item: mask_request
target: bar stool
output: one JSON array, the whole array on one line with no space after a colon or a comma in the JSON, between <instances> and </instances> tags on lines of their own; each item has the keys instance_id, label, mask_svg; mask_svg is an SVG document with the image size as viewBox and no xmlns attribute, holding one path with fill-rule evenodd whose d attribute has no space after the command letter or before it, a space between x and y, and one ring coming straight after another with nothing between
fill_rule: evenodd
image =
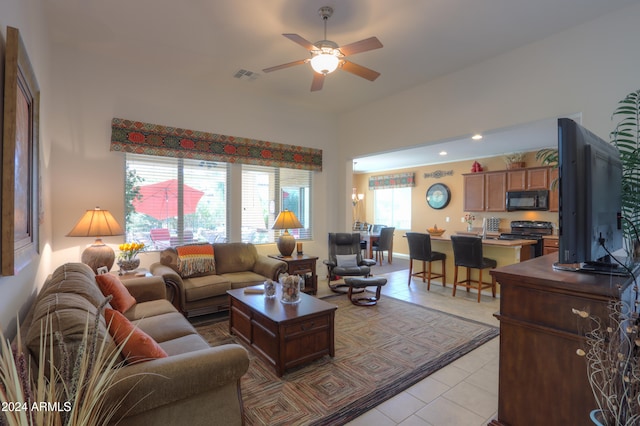
<instances>
[{"instance_id":1,"label":"bar stool","mask_svg":"<svg viewBox=\"0 0 640 426\"><path fill-rule=\"evenodd\" d=\"M491 288L494 299L496 295L496 283L494 275L490 283L482 281L483 270L489 268L494 269L497 265L496 260L483 257L482 238L480 237L453 235L451 238L453 248L455 269L454 274L453 291L452 296L455 297L456 293L456 289L458 285L464 286L468 291L472 288L477 288L478 292L478 303L481 299L481 290L487 288ZM466 267L468 279L458 282L458 266ZM478 269L478 280L471 279L470 268Z\"/></svg>"},{"instance_id":2,"label":"bar stool","mask_svg":"<svg viewBox=\"0 0 640 426\"><path fill-rule=\"evenodd\" d=\"M431 245L430 234L407 232L406 235L408 242L410 259L408 285L410 285L412 276L421 277L423 282L427 281L427 289L430 290L430 282L432 278L442 278L442 285L446 288L446 254L432 251ZM440 275L432 272L432 261L442 261L441 271ZM422 271L413 273L413 260L422 261ZM428 267L425 267L427 263L428 261Z\"/></svg>"}]
</instances>

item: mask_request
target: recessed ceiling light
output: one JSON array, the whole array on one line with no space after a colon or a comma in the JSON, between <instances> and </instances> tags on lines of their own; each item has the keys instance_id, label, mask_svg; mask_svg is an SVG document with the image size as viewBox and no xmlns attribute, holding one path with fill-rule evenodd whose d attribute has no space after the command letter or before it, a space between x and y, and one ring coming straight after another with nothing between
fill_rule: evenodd
<instances>
[{"instance_id":1,"label":"recessed ceiling light","mask_svg":"<svg viewBox=\"0 0 640 426\"><path fill-rule=\"evenodd\" d=\"M472 136L472 139L475 140L480 140L484 137L480 134L476 134Z\"/></svg>"},{"instance_id":2,"label":"recessed ceiling light","mask_svg":"<svg viewBox=\"0 0 640 426\"><path fill-rule=\"evenodd\" d=\"M438 154L441 156L443 156L447 155L447 152L446 151L442 151Z\"/></svg>"}]
</instances>

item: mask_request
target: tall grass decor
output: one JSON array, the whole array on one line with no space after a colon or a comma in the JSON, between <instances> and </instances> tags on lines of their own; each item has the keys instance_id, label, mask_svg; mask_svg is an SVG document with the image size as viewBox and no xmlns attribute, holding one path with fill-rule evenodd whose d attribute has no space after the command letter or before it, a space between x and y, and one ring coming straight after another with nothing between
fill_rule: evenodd
<instances>
[{"instance_id":1,"label":"tall grass decor","mask_svg":"<svg viewBox=\"0 0 640 426\"><path fill-rule=\"evenodd\" d=\"M102 310L111 297L110 295L99 308L93 320L88 312L82 340L75 360L71 359L65 348L64 336L57 332L51 338L51 320L49 316L41 322L40 352L49 356L41 356L37 363L39 368L36 375L29 366L32 361L28 355L23 352L19 324L16 344L12 345L0 330L0 402L3 408L0 414L0 425L15 426L75 426L106 425L115 421L115 414L122 400L114 404L109 402L106 396L110 388L116 384L116 372L122 365L119 348L115 352L107 349L107 339L99 339L97 331ZM54 366L54 345L62 349L63 359L59 369Z\"/></svg>"}]
</instances>

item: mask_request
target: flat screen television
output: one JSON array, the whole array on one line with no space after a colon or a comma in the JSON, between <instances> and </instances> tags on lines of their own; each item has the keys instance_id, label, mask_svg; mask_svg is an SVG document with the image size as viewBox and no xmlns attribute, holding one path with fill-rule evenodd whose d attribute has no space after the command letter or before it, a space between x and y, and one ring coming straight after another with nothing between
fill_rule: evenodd
<instances>
[{"instance_id":1,"label":"flat screen television","mask_svg":"<svg viewBox=\"0 0 640 426\"><path fill-rule=\"evenodd\" d=\"M621 192L622 166L618 149L614 146L570 119L560 117L558 121L559 215L559 266L573 267L580 271L609 273L618 271L626 275L627 269L611 258L611 254L623 247L623 238L621 212Z\"/></svg>"}]
</instances>

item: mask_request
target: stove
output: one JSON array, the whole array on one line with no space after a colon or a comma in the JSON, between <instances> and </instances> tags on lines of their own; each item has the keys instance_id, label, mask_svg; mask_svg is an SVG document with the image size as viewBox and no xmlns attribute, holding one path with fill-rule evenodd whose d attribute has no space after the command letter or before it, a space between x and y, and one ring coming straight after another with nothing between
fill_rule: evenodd
<instances>
[{"instance_id":1,"label":"stove","mask_svg":"<svg viewBox=\"0 0 640 426\"><path fill-rule=\"evenodd\" d=\"M537 243L531 246L533 251L532 253L533 257L541 256L543 252L543 236L553 234L553 225L551 222L541 221L523 221L511 221L511 233L501 233L498 239L509 240L524 239L537 241Z\"/></svg>"}]
</instances>

